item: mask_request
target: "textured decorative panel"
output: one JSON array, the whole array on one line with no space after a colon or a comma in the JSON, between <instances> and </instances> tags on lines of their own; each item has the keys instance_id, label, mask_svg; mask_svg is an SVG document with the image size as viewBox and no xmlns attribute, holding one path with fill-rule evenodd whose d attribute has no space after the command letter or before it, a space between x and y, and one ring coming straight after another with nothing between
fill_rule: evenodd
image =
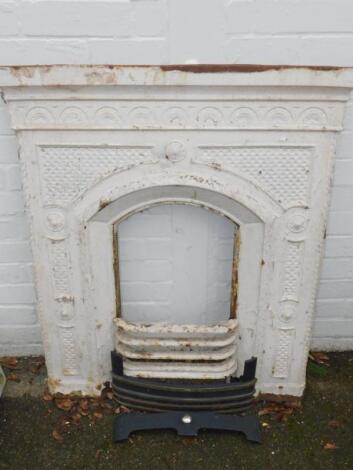
<instances>
[{"instance_id":1,"label":"textured decorative panel","mask_svg":"<svg viewBox=\"0 0 353 470\"><path fill-rule=\"evenodd\" d=\"M60 336L62 344L62 349L63 371L64 375L78 375L79 373L78 359L77 354L75 342L74 329L73 327L60 327Z\"/></svg>"},{"instance_id":2,"label":"textured decorative panel","mask_svg":"<svg viewBox=\"0 0 353 470\"><path fill-rule=\"evenodd\" d=\"M277 349L275 363L273 371L273 376L279 378L284 378L288 377L290 368L292 348L293 341L295 334L295 329L279 329L277 336Z\"/></svg>"},{"instance_id":3,"label":"textured decorative panel","mask_svg":"<svg viewBox=\"0 0 353 470\"><path fill-rule=\"evenodd\" d=\"M285 262L285 266L283 276L283 300L285 299L298 300L298 296L300 284L301 276L302 261L303 243L297 243L289 242L287 246L287 250Z\"/></svg>"},{"instance_id":4,"label":"textured decorative panel","mask_svg":"<svg viewBox=\"0 0 353 470\"><path fill-rule=\"evenodd\" d=\"M66 248L65 242L61 241L55 241L50 244L52 274L53 286L55 298L59 298L64 295L69 295L70 291L71 293L69 274L69 267L68 254Z\"/></svg>"},{"instance_id":5,"label":"textured decorative panel","mask_svg":"<svg viewBox=\"0 0 353 470\"><path fill-rule=\"evenodd\" d=\"M158 159L154 156L150 147L117 147L113 148L91 147L42 147L40 150L40 163L42 182L43 203L46 205L55 204L65 207L79 195L103 178L108 176L113 173L125 170L141 164L155 163Z\"/></svg>"},{"instance_id":6,"label":"textured decorative panel","mask_svg":"<svg viewBox=\"0 0 353 470\"><path fill-rule=\"evenodd\" d=\"M277 147L264 148L256 147L230 147L200 147L200 153L194 160L195 162L226 170L240 175L257 185L282 205L285 206L306 204L308 200L309 179L310 175L312 150L309 148L299 148Z\"/></svg>"}]
</instances>

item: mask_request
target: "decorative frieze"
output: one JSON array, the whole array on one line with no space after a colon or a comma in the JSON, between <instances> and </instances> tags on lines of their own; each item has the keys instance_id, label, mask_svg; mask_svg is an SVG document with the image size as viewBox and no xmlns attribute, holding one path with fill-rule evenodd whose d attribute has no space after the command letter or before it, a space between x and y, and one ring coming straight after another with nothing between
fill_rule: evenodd
<instances>
[{"instance_id":1,"label":"decorative frieze","mask_svg":"<svg viewBox=\"0 0 353 470\"><path fill-rule=\"evenodd\" d=\"M131 99L118 101L112 99L108 101L66 101L41 101L35 104L31 103L13 104L14 125L18 129L159 129L205 129L209 130L236 129L320 130L341 130L341 116L334 103L327 103L321 102L310 104L304 101L284 101L279 105L270 100L252 101L214 100L210 101L198 100L168 100L148 101Z\"/></svg>"}]
</instances>

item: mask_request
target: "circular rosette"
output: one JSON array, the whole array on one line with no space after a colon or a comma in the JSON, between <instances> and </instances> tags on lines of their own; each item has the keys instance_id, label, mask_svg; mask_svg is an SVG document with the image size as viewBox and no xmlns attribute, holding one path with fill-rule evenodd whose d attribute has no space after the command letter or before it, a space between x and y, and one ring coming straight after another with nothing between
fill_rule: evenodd
<instances>
[{"instance_id":1,"label":"circular rosette","mask_svg":"<svg viewBox=\"0 0 353 470\"><path fill-rule=\"evenodd\" d=\"M66 215L64 210L60 208L54 207L50 207L45 210L44 218L45 222L46 236L51 239L58 240L64 239L66 236Z\"/></svg>"},{"instance_id":2,"label":"circular rosette","mask_svg":"<svg viewBox=\"0 0 353 470\"><path fill-rule=\"evenodd\" d=\"M186 155L186 150L184 146L181 142L177 141L172 141L165 146L165 157L170 161L174 163L178 162L184 159Z\"/></svg>"},{"instance_id":3,"label":"circular rosette","mask_svg":"<svg viewBox=\"0 0 353 470\"><path fill-rule=\"evenodd\" d=\"M298 241L302 241L306 238L306 234L308 223L308 209L300 208L293 208L288 210L285 216L285 225L286 237L288 241L292 241L294 242Z\"/></svg>"}]
</instances>

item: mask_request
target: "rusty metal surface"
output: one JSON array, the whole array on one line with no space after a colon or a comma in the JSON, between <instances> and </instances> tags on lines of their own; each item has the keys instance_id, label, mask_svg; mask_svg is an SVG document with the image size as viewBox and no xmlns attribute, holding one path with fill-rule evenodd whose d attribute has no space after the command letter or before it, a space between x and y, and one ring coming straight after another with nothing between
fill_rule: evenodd
<instances>
[{"instance_id":1,"label":"rusty metal surface","mask_svg":"<svg viewBox=\"0 0 353 470\"><path fill-rule=\"evenodd\" d=\"M135 85L168 85L182 77L182 83L174 83L181 85L194 84L199 80L191 76L217 76L228 75L233 77L240 76L260 76L259 85L263 84L263 78L267 73L272 77L274 72L278 79L278 83L267 84L273 86L280 85L297 86L298 82L302 84L306 81L308 86L334 86L353 87L353 68L323 65L249 64L172 64L150 65L146 64L130 65L118 64L84 65L57 64L43 65L23 65L7 66L5 64L0 67L0 87L36 86L40 85L47 86L106 85L130 84ZM186 82L185 77L189 77Z\"/></svg>"},{"instance_id":2,"label":"rusty metal surface","mask_svg":"<svg viewBox=\"0 0 353 470\"><path fill-rule=\"evenodd\" d=\"M120 318L114 320L116 327L115 346L116 350L123 358L126 375L144 377L186 378L213 379L221 378L231 374L236 370L236 343L238 322L234 319L215 325L182 325L159 323L149 324L131 323Z\"/></svg>"}]
</instances>

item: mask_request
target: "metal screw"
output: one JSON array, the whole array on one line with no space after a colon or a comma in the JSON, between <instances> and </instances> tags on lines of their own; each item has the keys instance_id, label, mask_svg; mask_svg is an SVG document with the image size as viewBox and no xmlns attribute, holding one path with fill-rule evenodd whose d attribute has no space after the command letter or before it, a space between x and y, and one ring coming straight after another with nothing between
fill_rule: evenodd
<instances>
[{"instance_id":1,"label":"metal screw","mask_svg":"<svg viewBox=\"0 0 353 470\"><path fill-rule=\"evenodd\" d=\"M189 415L184 415L182 418L182 422L186 424L190 424L192 420L191 416Z\"/></svg>"}]
</instances>

